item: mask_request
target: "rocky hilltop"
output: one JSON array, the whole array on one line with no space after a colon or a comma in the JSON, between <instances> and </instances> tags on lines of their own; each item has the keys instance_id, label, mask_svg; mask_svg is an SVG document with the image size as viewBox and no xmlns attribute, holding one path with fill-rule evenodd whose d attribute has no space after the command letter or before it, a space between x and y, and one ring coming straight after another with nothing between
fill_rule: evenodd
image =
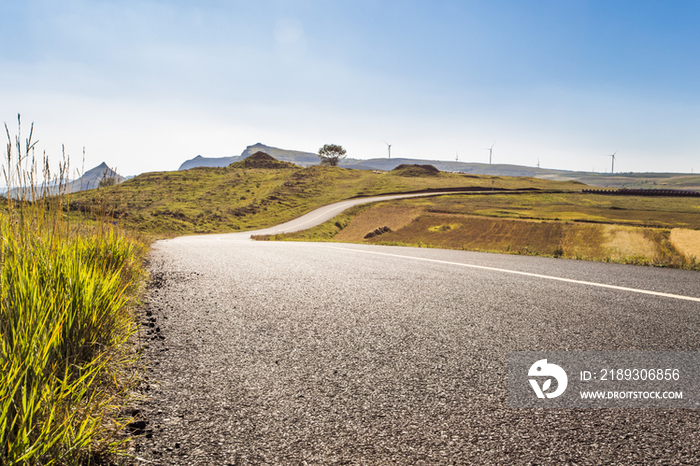
<instances>
[{"instance_id":1,"label":"rocky hilltop","mask_svg":"<svg viewBox=\"0 0 700 466\"><path fill-rule=\"evenodd\" d=\"M84 173L79 179L74 181L69 184L69 188L71 192L97 188L100 182L104 179L110 179L114 180L114 184L118 184L125 180L125 178L121 176L104 162L103 161L100 165Z\"/></svg>"},{"instance_id":2,"label":"rocky hilltop","mask_svg":"<svg viewBox=\"0 0 700 466\"><path fill-rule=\"evenodd\" d=\"M259 151L242 160L229 165L230 168L237 168L276 169L296 169L300 167L288 162L279 161L268 154L261 151Z\"/></svg>"},{"instance_id":3,"label":"rocky hilltop","mask_svg":"<svg viewBox=\"0 0 700 466\"><path fill-rule=\"evenodd\" d=\"M283 149L267 146L261 143L257 143L248 147L238 156L212 158L199 155L192 159L186 161L180 166L178 170L185 170L198 167L224 167L228 166L232 163L241 161L258 152L262 152L268 154L278 160L293 163L302 167L318 164L319 160L318 156L314 153Z\"/></svg>"}]
</instances>

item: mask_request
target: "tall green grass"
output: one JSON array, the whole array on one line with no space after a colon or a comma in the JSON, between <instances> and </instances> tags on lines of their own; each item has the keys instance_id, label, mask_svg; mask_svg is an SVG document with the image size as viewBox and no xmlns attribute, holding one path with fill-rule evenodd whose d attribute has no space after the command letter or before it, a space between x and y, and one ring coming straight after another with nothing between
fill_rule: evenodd
<instances>
[{"instance_id":1,"label":"tall green grass","mask_svg":"<svg viewBox=\"0 0 700 466\"><path fill-rule=\"evenodd\" d=\"M22 144L19 134L12 140L6 124L8 143L3 172L9 191L3 201L0 216L0 375L0 464L55 465L88 464L119 450L125 441L121 431L125 420L120 413L127 392L133 382L131 364L135 358L128 342L136 330L132 309L144 275L142 261L147 248L110 225L70 222L66 216L68 199L66 194L50 195L50 187L64 186L68 165L65 156L56 177L51 177L48 161L43 158L39 177L31 134ZM41 178L41 186L37 188L37 178Z\"/></svg>"}]
</instances>

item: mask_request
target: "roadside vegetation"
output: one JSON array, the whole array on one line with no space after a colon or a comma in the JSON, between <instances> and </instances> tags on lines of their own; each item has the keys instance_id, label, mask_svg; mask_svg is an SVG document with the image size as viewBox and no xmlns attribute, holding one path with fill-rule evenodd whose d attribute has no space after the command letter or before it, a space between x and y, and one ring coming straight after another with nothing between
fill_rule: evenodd
<instances>
[{"instance_id":1,"label":"roadside vegetation","mask_svg":"<svg viewBox=\"0 0 700 466\"><path fill-rule=\"evenodd\" d=\"M115 226L105 218L76 222L66 215L70 200L66 195L48 196L49 184L65 185L69 165L65 158L57 176L50 176L48 160L35 160L32 134L23 142L18 134L14 139L7 130L8 142L3 171L6 184L18 194L2 200L0 207L0 382L0 465L78 465L98 463L123 450L127 439L123 427L130 421L123 413L128 395L136 380L133 367L136 357L130 338L137 332L133 313L145 278L143 260L147 249L145 245ZM43 180L43 188L34 187Z\"/></svg>"}]
</instances>

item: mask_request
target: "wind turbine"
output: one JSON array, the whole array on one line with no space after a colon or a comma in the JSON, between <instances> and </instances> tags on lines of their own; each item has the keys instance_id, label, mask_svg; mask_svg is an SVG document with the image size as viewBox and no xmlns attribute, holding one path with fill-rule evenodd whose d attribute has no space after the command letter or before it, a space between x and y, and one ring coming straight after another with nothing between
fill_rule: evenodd
<instances>
[{"instance_id":1,"label":"wind turbine","mask_svg":"<svg viewBox=\"0 0 700 466\"><path fill-rule=\"evenodd\" d=\"M493 163L492 162L492 151L494 144L495 146L495 140L494 142L490 148L485 149L485 150L489 150L489 164Z\"/></svg>"},{"instance_id":2,"label":"wind turbine","mask_svg":"<svg viewBox=\"0 0 700 466\"><path fill-rule=\"evenodd\" d=\"M611 170L611 174L615 173L614 172L614 164L616 152L615 153L610 155L612 163Z\"/></svg>"},{"instance_id":3,"label":"wind turbine","mask_svg":"<svg viewBox=\"0 0 700 466\"><path fill-rule=\"evenodd\" d=\"M391 156L391 144L390 144L385 141L384 141L386 145L387 143L388 149L388 157L390 160Z\"/></svg>"}]
</instances>

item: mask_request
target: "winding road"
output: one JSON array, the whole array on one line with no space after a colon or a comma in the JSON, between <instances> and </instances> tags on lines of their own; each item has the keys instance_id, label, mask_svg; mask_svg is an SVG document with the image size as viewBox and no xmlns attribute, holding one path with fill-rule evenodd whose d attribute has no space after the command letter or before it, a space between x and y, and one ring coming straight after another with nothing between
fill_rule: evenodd
<instances>
[{"instance_id":1,"label":"winding road","mask_svg":"<svg viewBox=\"0 0 700 466\"><path fill-rule=\"evenodd\" d=\"M149 399L140 409L149 434L134 445L134 464L191 465L286 464L430 465L435 464L699 464L700 458L700 410L687 409L511 409L508 405L508 351L632 351L700 351L700 276L695 272L545 258L440 250L329 243L252 242L248 233L179 237L154 244L151 260L152 284L147 307L144 358L151 368L147 378ZM307 219L329 219L318 211L298 220L296 227L308 228ZM260 232L291 231L288 225Z\"/></svg>"},{"instance_id":2,"label":"winding road","mask_svg":"<svg viewBox=\"0 0 700 466\"><path fill-rule=\"evenodd\" d=\"M450 194L468 193L473 194L482 194L489 191L477 191L473 189L467 188L463 191L457 191L458 187L450 191L444 191L424 192L405 194L392 194L388 195L354 198L320 207L308 213L290 221L276 226L258 230L227 234L219 236L219 240L223 238L230 240L248 239L253 235L270 235L295 232L311 228L321 224L333 218L349 208L359 205L390 200L411 198L418 197L426 197ZM209 236L200 235L198 237L208 240Z\"/></svg>"}]
</instances>

